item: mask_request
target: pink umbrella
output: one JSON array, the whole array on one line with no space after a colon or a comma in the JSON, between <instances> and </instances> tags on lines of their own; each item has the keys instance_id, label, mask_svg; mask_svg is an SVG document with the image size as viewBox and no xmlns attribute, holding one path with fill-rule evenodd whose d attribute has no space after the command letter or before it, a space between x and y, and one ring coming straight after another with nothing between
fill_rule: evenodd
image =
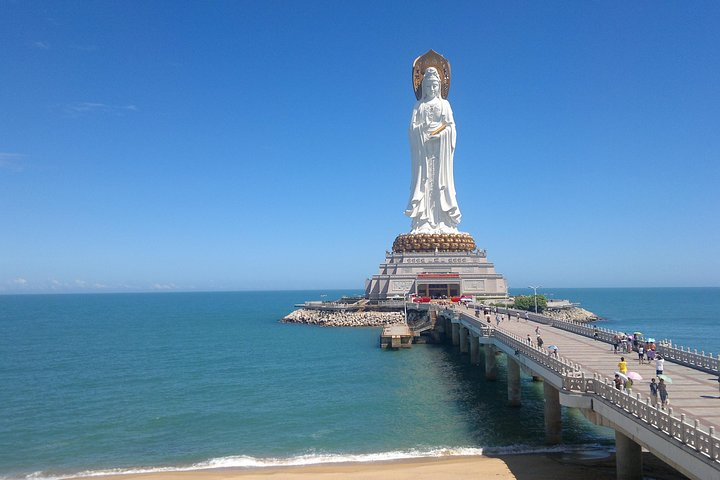
<instances>
[{"instance_id":1,"label":"pink umbrella","mask_svg":"<svg viewBox=\"0 0 720 480\"><path fill-rule=\"evenodd\" d=\"M628 372L627 375L627 377L633 380L642 380L643 378L641 375L635 372Z\"/></svg>"}]
</instances>

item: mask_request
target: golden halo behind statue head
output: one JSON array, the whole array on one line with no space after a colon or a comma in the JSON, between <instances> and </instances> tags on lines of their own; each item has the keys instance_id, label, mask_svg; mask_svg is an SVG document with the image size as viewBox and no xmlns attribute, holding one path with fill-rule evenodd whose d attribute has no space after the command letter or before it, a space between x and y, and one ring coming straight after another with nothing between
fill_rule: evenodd
<instances>
[{"instance_id":1,"label":"golden halo behind statue head","mask_svg":"<svg viewBox=\"0 0 720 480\"><path fill-rule=\"evenodd\" d=\"M422 97L422 80L426 69L430 67L435 67L440 76L441 84L441 95L443 99L447 99L449 92L451 75L450 72L450 65L447 59L431 49L426 53L416 58L413 63L412 74L412 78L415 95L419 101Z\"/></svg>"}]
</instances>

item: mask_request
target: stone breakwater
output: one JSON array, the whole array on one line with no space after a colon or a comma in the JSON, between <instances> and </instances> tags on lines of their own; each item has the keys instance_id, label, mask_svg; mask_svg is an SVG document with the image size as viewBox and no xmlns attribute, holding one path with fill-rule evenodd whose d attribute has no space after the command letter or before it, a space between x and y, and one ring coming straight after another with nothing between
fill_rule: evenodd
<instances>
[{"instance_id":1,"label":"stone breakwater","mask_svg":"<svg viewBox=\"0 0 720 480\"><path fill-rule=\"evenodd\" d=\"M404 322L404 314L401 312L379 312L375 311L361 312L351 312L329 311L302 309L298 309L289 314L281 320L284 323L297 323L333 327L378 327L395 324L399 324Z\"/></svg>"},{"instance_id":2,"label":"stone breakwater","mask_svg":"<svg viewBox=\"0 0 720 480\"><path fill-rule=\"evenodd\" d=\"M584 323L589 323L600 319L599 317L593 313L580 307L574 307L570 308L557 310L547 310L543 312L543 315L557 320L566 321L574 321Z\"/></svg>"}]
</instances>

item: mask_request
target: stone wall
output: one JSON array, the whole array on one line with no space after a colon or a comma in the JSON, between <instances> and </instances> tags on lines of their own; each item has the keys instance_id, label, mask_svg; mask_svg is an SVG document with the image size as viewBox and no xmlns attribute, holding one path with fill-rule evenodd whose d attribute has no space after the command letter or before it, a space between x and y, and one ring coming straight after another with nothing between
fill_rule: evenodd
<instances>
[{"instance_id":1,"label":"stone wall","mask_svg":"<svg viewBox=\"0 0 720 480\"><path fill-rule=\"evenodd\" d=\"M404 323L404 312L380 312L376 311L362 312L323 311L319 310L298 309L289 314L281 320L284 323L297 323L333 327L379 327L387 325Z\"/></svg>"}]
</instances>

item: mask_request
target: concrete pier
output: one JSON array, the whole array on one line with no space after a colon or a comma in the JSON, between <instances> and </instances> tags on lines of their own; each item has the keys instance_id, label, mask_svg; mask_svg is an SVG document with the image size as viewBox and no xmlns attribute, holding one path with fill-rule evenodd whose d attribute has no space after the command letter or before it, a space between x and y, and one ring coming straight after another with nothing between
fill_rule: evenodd
<instances>
[{"instance_id":1,"label":"concrete pier","mask_svg":"<svg viewBox=\"0 0 720 480\"><path fill-rule=\"evenodd\" d=\"M496 380L497 378L496 354L496 347L488 344L484 346L485 354L485 378L488 380Z\"/></svg>"},{"instance_id":2,"label":"concrete pier","mask_svg":"<svg viewBox=\"0 0 720 480\"><path fill-rule=\"evenodd\" d=\"M544 409L545 431L545 443L551 445L560 443L562 438L561 408L558 390L547 382L544 382Z\"/></svg>"},{"instance_id":3,"label":"concrete pier","mask_svg":"<svg viewBox=\"0 0 720 480\"><path fill-rule=\"evenodd\" d=\"M616 430L615 432L616 454L616 471L618 480L641 480L643 477L642 470L643 466L642 459L642 450L641 446L626 436Z\"/></svg>"},{"instance_id":4,"label":"concrete pier","mask_svg":"<svg viewBox=\"0 0 720 480\"><path fill-rule=\"evenodd\" d=\"M562 443L562 427L561 406L577 409L592 422L615 430L617 479L624 480L642 479L642 453L645 449L670 466L693 480L720 479L720 460L718 453L717 420L720 416L717 407L717 367L712 362L701 367L684 366L674 362L671 366L676 388L671 393L676 406L683 401L682 409L695 411L695 422L687 420L685 412L681 410L679 415L655 409L643 400L618 391L601 375L614 369L618 358L607 345L594 339L591 328L573 324L568 326L538 321L531 316L528 321L505 322L496 327L491 326L459 307L444 310L439 318L447 319L446 340L458 346L458 350L468 354L473 365L484 355L485 378L490 381L497 379L497 354L502 353L507 362L507 392L509 405L518 406L522 403L521 374L543 382L545 442L549 444ZM546 344L560 345L565 356L552 355L525 340L541 327ZM649 377L654 376L654 365L639 364L633 367ZM585 362L582 366L574 360L580 358ZM709 423L703 425L698 418Z\"/></svg>"},{"instance_id":5,"label":"concrete pier","mask_svg":"<svg viewBox=\"0 0 720 480\"><path fill-rule=\"evenodd\" d=\"M393 325L384 327L381 336L380 344L381 348L389 348L393 349L404 348L410 348L412 344L413 334L410 328L404 324L399 325Z\"/></svg>"},{"instance_id":6,"label":"concrete pier","mask_svg":"<svg viewBox=\"0 0 720 480\"><path fill-rule=\"evenodd\" d=\"M520 372L520 365L515 359L508 357L507 362L507 379L508 401L510 406L520 406L521 404Z\"/></svg>"},{"instance_id":7,"label":"concrete pier","mask_svg":"<svg viewBox=\"0 0 720 480\"><path fill-rule=\"evenodd\" d=\"M467 328L460 326L459 331L459 345L461 353L468 353L469 348L468 347L468 342L469 332Z\"/></svg>"},{"instance_id":8,"label":"concrete pier","mask_svg":"<svg viewBox=\"0 0 720 480\"><path fill-rule=\"evenodd\" d=\"M470 363L473 365L477 365L479 362L479 337L471 333L469 336L470 348Z\"/></svg>"}]
</instances>

